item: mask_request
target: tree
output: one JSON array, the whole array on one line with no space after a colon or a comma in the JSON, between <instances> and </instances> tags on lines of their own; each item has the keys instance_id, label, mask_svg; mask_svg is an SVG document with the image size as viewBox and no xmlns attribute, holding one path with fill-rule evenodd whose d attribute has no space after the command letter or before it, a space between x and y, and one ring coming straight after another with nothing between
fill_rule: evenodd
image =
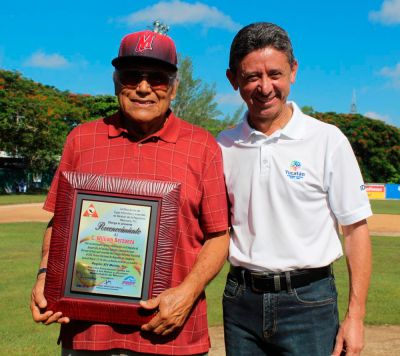
<instances>
[{"instance_id":1,"label":"tree","mask_svg":"<svg viewBox=\"0 0 400 356\"><path fill-rule=\"evenodd\" d=\"M314 110L312 106L303 106L301 109L304 114L312 116L314 112Z\"/></svg>"},{"instance_id":2,"label":"tree","mask_svg":"<svg viewBox=\"0 0 400 356\"><path fill-rule=\"evenodd\" d=\"M12 156L23 160L27 172L40 174L54 170L60 157L66 136L70 130L81 122L89 120L96 113L92 106L111 100L101 97L91 100L88 96L78 95L60 91L52 87L43 85L23 77L19 72L0 70L0 151L4 151Z\"/></svg>"},{"instance_id":3,"label":"tree","mask_svg":"<svg viewBox=\"0 0 400 356\"><path fill-rule=\"evenodd\" d=\"M95 96L74 94L67 91L60 91L53 87L40 84L25 78L19 72L0 70L0 150L25 160L27 171L34 173L52 172L57 165L66 136L73 127L83 122L110 115L118 109L118 103L115 96L101 95ZM366 182L377 182L400 183L400 130L381 121L367 118L360 115L315 112L310 105L304 109L318 119L338 126L351 143ZM215 101L215 86L202 83L201 79L194 79L192 73L192 61L185 57L180 64L180 86L173 107L175 115L205 128L215 135L225 128L235 126L242 116L245 106L240 106L232 116L228 115L222 120L217 118L220 114Z\"/></svg>"},{"instance_id":4,"label":"tree","mask_svg":"<svg viewBox=\"0 0 400 356\"><path fill-rule=\"evenodd\" d=\"M400 183L400 132L399 128L386 124L382 121L368 118L358 114L339 114L330 112L328 113L314 113L314 116L322 121L332 124L340 128L342 132L346 135L351 144L358 161L365 181L370 182L393 183Z\"/></svg>"},{"instance_id":5,"label":"tree","mask_svg":"<svg viewBox=\"0 0 400 356\"><path fill-rule=\"evenodd\" d=\"M79 99L84 107L89 111L89 118L92 119L102 117L106 117L116 112L119 108L118 100L116 96L108 95L101 95L91 96L85 95L87 96L80 96Z\"/></svg>"},{"instance_id":6,"label":"tree","mask_svg":"<svg viewBox=\"0 0 400 356\"><path fill-rule=\"evenodd\" d=\"M200 79L193 79L193 67L191 59L187 57L180 59L179 74L179 85L177 95L172 104L172 109L177 116L187 121L206 128L208 120L215 120L221 113L217 108L217 104L214 100L216 94L215 85L204 84Z\"/></svg>"},{"instance_id":7,"label":"tree","mask_svg":"<svg viewBox=\"0 0 400 356\"><path fill-rule=\"evenodd\" d=\"M18 72L0 70L0 150L5 151L13 156L24 160L28 171L32 173L42 173L55 168L60 157L65 139L70 130L82 122L88 121L95 118L107 116L118 109L117 97L104 95L95 96L74 94L67 91L60 91L53 87L43 85L25 78Z\"/></svg>"},{"instance_id":8,"label":"tree","mask_svg":"<svg viewBox=\"0 0 400 356\"><path fill-rule=\"evenodd\" d=\"M241 120L246 107L244 103L233 113L233 115L232 116L228 115L225 116L224 121L225 127L231 127L237 125L240 121Z\"/></svg>"}]
</instances>

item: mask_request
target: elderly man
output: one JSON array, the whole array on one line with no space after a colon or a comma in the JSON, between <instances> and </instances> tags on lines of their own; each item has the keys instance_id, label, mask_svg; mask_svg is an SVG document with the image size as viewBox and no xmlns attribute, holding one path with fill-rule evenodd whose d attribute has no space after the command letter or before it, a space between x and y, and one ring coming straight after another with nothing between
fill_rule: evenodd
<instances>
[{"instance_id":1,"label":"elderly man","mask_svg":"<svg viewBox=\"0 0 400 356\"><path fill-rule=\"evenodd\" d=\"M43 294L51 231L51 223L45 233L41 262L36 282L32 292L31 309L34 321L46 324L57 322L61 324L62 355L132 355L153 354L180 355L207 354L209 346L204 288L220 269L226 259L228 247L226 194L224 185L221 152L215 140L209 133L174 116L170 109L170 104L177 92L177 57L174 42L166 35L150 31L142 31L127 35L122 39L118 57L113 60L115 92L118 97L120 110L112 116L78 126L68 136L59 166L43 209L54 211L57 192L58 179L60 171L72 171L120 177L172 181L181 183L176 246L172 274L172 288L166 290L153 299L141 302L141 307L160 310L147 324L141 326L109 325L71 320L56 310L43 312L47 304Z\"/></svg>"},{"instance_id":2,"label":"elderly man","mask_svg":"<svg viewBox=\"0 0 400 356\"><path fill-rule=\"evenodd\" d=\"M371 248L366 218L372 214L358 165L348 140L335 126L328 125L302 113L295 103L287 101L291 85L295 81L298 65L294 57L289 37L283 29L271 23L255 23L241 29L232 42L227 76L233 88L239 91L248 108L241 124L222 133L218 139L222 148L227 189L231 206L231 238L229 258L231 265L224 295L224 318L227 355L287 355L338 356L345 349L348 355L359 355L363 345L363 324L371 267ZM337 297L331 266L342 254L337 224L342 224L345 250L349 270L350 288L348 309L340 329L338 324Z\"/></svg>"}]
</instances>

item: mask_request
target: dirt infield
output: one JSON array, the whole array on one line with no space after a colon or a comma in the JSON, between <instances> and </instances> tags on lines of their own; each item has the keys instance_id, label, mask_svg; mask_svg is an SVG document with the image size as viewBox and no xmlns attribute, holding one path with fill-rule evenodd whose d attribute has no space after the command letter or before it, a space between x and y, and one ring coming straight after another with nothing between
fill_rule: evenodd
<instances>
[{"instance_id":1,"label":"dirt infield","mask_svg":"<svg viewBox=\"0 0 400 356\"><path fill-rule=\"evenodd\" d=\"M400 326L368 326L365 333L366 339L366 345L362 355L365 356L395 356L400 355ZM48 222L52 214L41 209L43 204L39 203L33 204L22 204L16 205L0 206L0 223L37 221ZM393 236L400 236L400 216L392 215L380 214L382 215L375 215L368 220L369 227L372 235ZM210 356L224 356L223 331L222 326L210 327L210 335L212 347L209 353Z\"/></svg>"},{"instance_id":2,"label":"dirt infield","mask_svg":"<svg viewBox=\"0 0 400 356\"><path fill-rule=\"evenodd\" d=\"M24 204L0 206L0 223L13 222L41 221L48 222L52 214L42 209L42 203L35 203L33 204ZM400 236L400 220L399 216L386 214L377 214L368 219L368 223L372 235L377 235L396 236Z\"/></svg>"},{"instance_id":3,"label":"dirt infield","mask_svg":"<svg viewBox=\"0 0 400 356\"><path fill-rule=\"evenodd\" d=\"M41 203L34 203L32 204L26 204L8 205L0 206L0 223L15 222L26 222L33 221L48 222L52 215L51 213L43 210L42 208L43 204Z\"/></svg>"}]
</instances>

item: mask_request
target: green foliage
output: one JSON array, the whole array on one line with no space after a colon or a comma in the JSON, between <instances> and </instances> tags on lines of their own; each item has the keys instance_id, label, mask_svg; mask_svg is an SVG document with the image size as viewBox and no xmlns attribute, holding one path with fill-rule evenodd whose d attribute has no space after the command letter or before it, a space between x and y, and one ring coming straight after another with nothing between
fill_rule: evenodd
<instances>
[{"instance_id":1,"label":"green foliage","mask_svg":"<svg viewBox=\"0 0 400 356\"><path fill-rule=\"evenodd\" d=\"M328 113L314 113L313 116L320 120L334 125L340 128L342 132L346 135L350 142L357 158L365 181L369 182L400 183L400 128L385 124L383 121L371 119L358 114L339 114L330 112Z\"/></svg>"},{"instance_id":2,"label":"green foliage","mask_svg":"<svg viewBox=\"0 0 400 356\"><path fill-rule=\"evenodd\" d=\"M62 142L59 142L58 136L68 129L60 114L66 109L64 103L59 98L62 92L57 92L57 96L54 95L54 91L49 88L22 78L20 74L16 72L1 71L0 82L1 87L0 94L0 128L1 150L26 159L28 165L34 173L53 166L58 157L53 153L61 149Z\"/></svg>"},{"instance_id":3,"label":"green foliage","mask_svg":"<svg viewBox=\"0 0 400 356\"><path fill-rule=\"evenodd\" d=\"M23 158L26 163L28 172L41 173L54 170L60 157L66 136L71 129L80 123L115 111L118 105L114 96L99 96L93 97L86 95L77 95L66 91L62 92L53 87L43 85L22 77L21 73L10 71L0 70L0 150L15 156Z\"/></svg>"},{"instance_id":4,"label":"green foliage","mask_svg":"<svg viewBox=\"0 0 400 356\"><path fill-rule=\"evenodd\" d=\"M85 107L89 112L89 116L92 120L92 118L98 118L107 117L116 112L119 108L118 100L116 96L104 95L98 95L96 96L85 96L81 98L82 102Z\"/></svg>"},{"instance_id":5,"label":"green foliage","mask_svg":"<svg viewBox=\"0 0 400 356\"><path fill-rule=\"evenodd\" d=\"M312 116L314 112L314 110L312 106L303 106L301 109L304 114Z\"/></svg>"},{"instance_id":6,"label":"green foliage","mask_svg":"<svg viewBox=\"0 0 400 356\"><path fill-rule=\"evenodd\" d=\"M217 108L217 104L214 100L216 94L215 85L210 85L202 83L201 79L193 79L193 67L191 59L186 57L180 60L179 73L179 85L177 95L172 104L172 109L177 116L187 121L200 126L206 127L210 124L210 120L214 120L222 113Z\"/></svg>"},{"instance_id":7,"label":"green foliage","mask_svg":"<svg viewBox=\"0 0 400 356\"><path fill-rule=\"evenodd\" d=\"M243 114L246 108L245 104L243 103L233 114L232 116L228 115L227 114L223 121L226 128L232 127L238 124L242 118L243 116Z\"/></svg>"},{"instance_id":8,"label":"green foliage","mask_svg":"<svg viewBox=\"0 0 400 356\"><path fill-rule=\"evenodd\" d=\"M101 95L94 96L73 94L67 91L61 91L53 87L44 85L22 77L19 72L0 70L0 150L24 159L30 173L52 172L57 165L66 136L71 129L82 122L110 115L118 109L118 102L115 96ZM381 121L367 118L357 114L318 113L310 106L305 106L302 110L320 120L338 126L348 138L354 150L366 182L400 183L400 130ZM246 106L242 105L232 116L226 116L223 120L217 119L222 113L217 109L215 85L204 84L200 79L193 79L193 66L190 58L183 58L180 62L180 84L176 98L171 106L177 116L207 129L214 135L227 128L236 125L243 113Z\"/></svg>"},{"instance_id":9,"label":"green foliage","mask_svg":"<svg viewBox=\"0 0 400 356\"><path fill-rule=\"evenodd\" d=\"M215 85L210 85L203 83L201 79L193 79L193 66L190 58L186 57L180 60L179 73L179 85L177 95L171 105L174 113L179 117L187 121L206 129L215 136L221 131L238 123L242 115L245 108L244 104L236 110L232 116L227 115L222 120L217 118L222 114L217 108L217 104L215 100L216 92Z\"/></svg>"}]
</instances>

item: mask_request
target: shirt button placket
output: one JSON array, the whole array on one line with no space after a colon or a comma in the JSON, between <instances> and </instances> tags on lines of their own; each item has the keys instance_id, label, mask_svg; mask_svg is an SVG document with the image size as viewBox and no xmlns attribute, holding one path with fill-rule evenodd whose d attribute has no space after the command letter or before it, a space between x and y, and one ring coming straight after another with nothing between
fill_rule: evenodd
<instances>
[{"instance_id":1,"label":"shirt button placket","mask_svg":"<svg viewBox=\"0 0 400 356\"><path fill-rule=\"evenodd\" d=\"M134 156L133 159L134 165L134 169L137 175L138 171L139 173L140 165L141 151L142 143L138 143L133 146L134 150L133 151Z\"/></svg>"},{"instance_id":2,"label":"shirt button placket","mask_svg":"<svg viewBox=\"0 0 400 356\"><path fill-rule=\"evenodd\" d=\"M268 172L269 168L268 150L268 146L267 143L264 143L264 144L260 146L260 175L262 176L266 176Z\"/></svg>"}]
</instances>

